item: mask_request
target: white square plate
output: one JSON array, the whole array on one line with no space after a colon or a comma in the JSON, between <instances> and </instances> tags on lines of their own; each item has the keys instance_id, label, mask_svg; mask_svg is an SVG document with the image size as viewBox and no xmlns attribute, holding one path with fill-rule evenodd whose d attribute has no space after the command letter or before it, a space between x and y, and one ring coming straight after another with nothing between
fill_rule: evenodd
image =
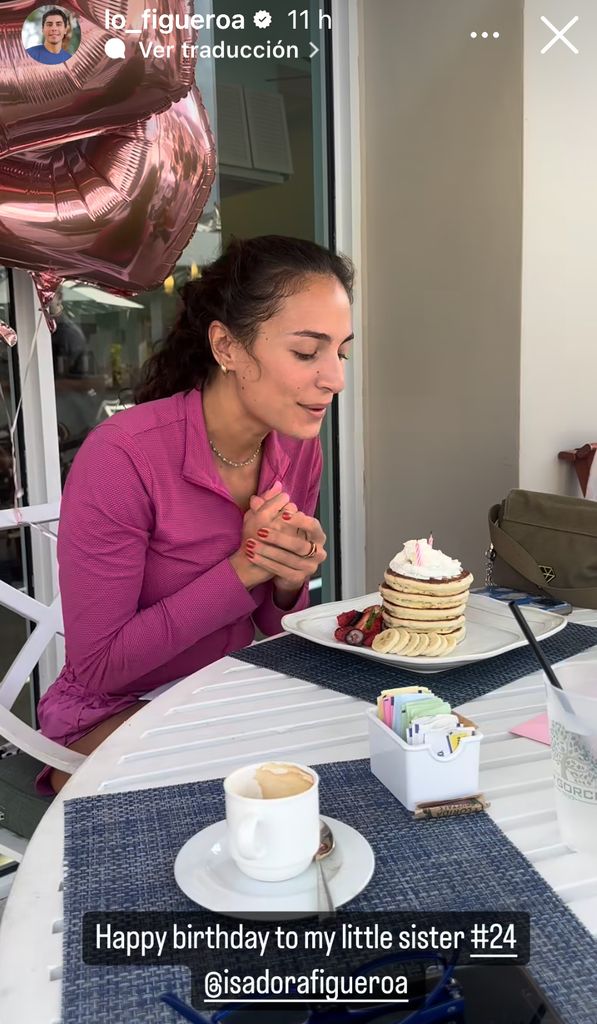
<instances>
[{"instance_id":1,"label":"white square plate","mask_svg":"<svg viewBox=\"0 0 597 1024\"><path fill-rule=\"evenodd\" d=\"M283 616L282 626L287 631L319 644L416 672L429 673L443 671L490 658L525 645L525 640L507 605L483 595L471 594L466 610L466 637L449 655L437 658L415 657L379 653L369 648L352 646L335 639L334 632L337 627L337 615L350 609L363 610L369 605L382 603L378 592L358 598L318 606ZM544 639L560 631L566 624L566 617L525 605L523 613L537 639Z\"/></svg>"}]
</instances>

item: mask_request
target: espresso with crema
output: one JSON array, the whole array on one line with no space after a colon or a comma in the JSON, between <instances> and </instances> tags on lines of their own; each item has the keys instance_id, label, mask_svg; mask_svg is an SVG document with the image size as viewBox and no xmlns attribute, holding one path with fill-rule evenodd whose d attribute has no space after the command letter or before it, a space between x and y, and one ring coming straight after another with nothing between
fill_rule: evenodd
<instances>
[{"instance_id":1,"label":"espresso with crema","mask_svg":"<svg viewBox=\"0 0 597 1024\"><path fill-rule=\"evenodd\" d=\"M305 771L297 765L277 762L270 762L259 766L255 769L254 778L260 791L261 799L269 800L295 796L312 788L314 784L314 778L310 773Z\"/></svg>"}]
</instances>

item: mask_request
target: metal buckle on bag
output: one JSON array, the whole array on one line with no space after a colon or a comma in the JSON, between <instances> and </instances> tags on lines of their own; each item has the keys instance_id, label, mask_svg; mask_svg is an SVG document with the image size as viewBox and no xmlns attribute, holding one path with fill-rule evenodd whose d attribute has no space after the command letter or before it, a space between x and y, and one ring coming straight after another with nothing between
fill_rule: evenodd
<instances>
[{"instance_id":1,"label":"metal buckle on bag","mask_svg":"<svg viewBox=\"0 0 597 1024\"><path fill-rule=\"evenodd\" d=\"M492 543L485 552L486 564L485 585L489 587L493 586L493 566L496 556L496 552Z\"/></svg>"}]
</instances>

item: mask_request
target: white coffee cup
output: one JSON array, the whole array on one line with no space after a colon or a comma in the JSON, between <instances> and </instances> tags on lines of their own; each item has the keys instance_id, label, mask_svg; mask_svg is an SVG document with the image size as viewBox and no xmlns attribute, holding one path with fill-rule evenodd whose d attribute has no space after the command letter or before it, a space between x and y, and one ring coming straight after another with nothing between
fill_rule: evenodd
<instances>
[{"instance_id":1,"label":"white coffee cup","mask_svg":"<svg viewBox=\"0 0 597 1024\"><path fill-rule=\"evenodd\" d=\"M319 797L319 778L316 772L306 766L289 762L261 762L237 770L224 780L225 799L229 846L232 858L242 872L252 878L265 881L280 881L292 878L303 872L311 862L320 842ZM307 789L294 795L265 798L255 772L265 770L280 769L276 774L284 774L283 769L304 772L312 778L312 785Z\"/></svg>"}]
</instances>

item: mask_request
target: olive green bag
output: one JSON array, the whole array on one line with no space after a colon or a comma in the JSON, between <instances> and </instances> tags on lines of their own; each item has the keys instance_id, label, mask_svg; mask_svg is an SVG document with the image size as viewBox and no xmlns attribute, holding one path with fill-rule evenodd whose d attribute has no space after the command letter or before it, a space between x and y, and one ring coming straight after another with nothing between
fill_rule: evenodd
<instances>
[{"instance_id":1,"label":"olive green bag","mask_svg":"<svg viewBox=\"0 0 597 1024\"><path fill-rule=\"evenodd\" d=\"M597 609L597 501L516 489L499 504L494 505L489 511L489 526L491 545L489 552L488 582L533 594L546 595L577 607Z\"/></svg>"}]
</instances>

